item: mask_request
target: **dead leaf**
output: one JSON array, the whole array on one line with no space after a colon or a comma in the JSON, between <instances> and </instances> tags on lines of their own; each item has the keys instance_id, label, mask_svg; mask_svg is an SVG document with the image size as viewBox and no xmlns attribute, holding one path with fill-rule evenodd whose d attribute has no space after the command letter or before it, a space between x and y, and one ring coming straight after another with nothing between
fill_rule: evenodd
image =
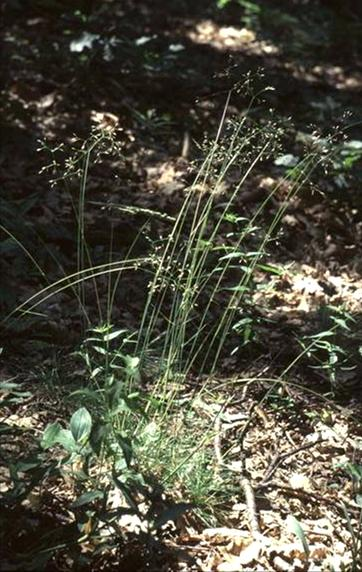
<instances>
[{"instance_id":1,"label":"dead leaf","mask_svg":"<svg viewBox=\"0 0 362 572\"><path fill-rule=\"evenodd\" d=\"M119 117L112 113L108 112L104 112L92 111L91 114L91 119L94 124L101 130L108 132L112 132L118 127L119 123Z\"/></svg>"},{"instance_id":2,"label":"dead leaf","mask_svg":"<svg viewBox=\"0 0 362 572\"><path fill-rule=\"evenodd\" d=\"M262 546L261 542L257 541L253 541L241 551L239 555L231 554L224 554L225 560L217 566L217 572L237 572L243 569L244 566L249 565L256 563L260 556L262 550Z\"/></svg>"},{"instance_id":3,"label":"dead leaf","mask_svg":"<svg viewBox=\"0 0 362 572\"><path fill-rule=\"evenodd\" d=\"M244 531L237 529L230 528L224 527L218 528L211 528L203 530L203 537L210 540L221 539L226 540L224 539L237 538L242 538L244 539L250 537L250 533L248 531Z\"/></svg>"},{"instance_id":4,"label":"dead leaf","mask_svg":"<svg viewBox=\"0 0 362 572\"><path fill-rule=\"evenodd\" d=\"M300 473L293 473L289 478L289 482L290 486L294 489L298 489L306 491L311 491L313 487L311 481L307 476Z\"/></svg>"},{"instance_id":5,"label":"dead leaf","mask_svg":"<svg viewBox=\"0 0 362 572\"><path fill-rule=\"evenodd\" d=\"M258 560L262 550L262 546L260 542L259 541L255 541L250 544L250 545L243 549L241 553L239 555L239 560L241 564L246 565Z\"/></svg>"}]
</instances>

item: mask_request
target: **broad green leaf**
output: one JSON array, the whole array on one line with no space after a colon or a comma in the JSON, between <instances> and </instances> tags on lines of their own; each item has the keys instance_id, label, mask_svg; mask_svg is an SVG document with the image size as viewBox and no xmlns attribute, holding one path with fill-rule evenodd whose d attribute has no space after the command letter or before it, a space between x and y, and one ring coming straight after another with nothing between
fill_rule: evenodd
<instances>
[{"instance_id":1,"label":"broad green leaf","mask_svg":"<svg viewBox=\"0 0 362 572\"><path fill-rule=\"evenodd\" d=\"M72 416L70 422L70 430L76 442L84 444L86 442L90 435L92 427L92 419L90 414L85 407L80 407Z\"/></svg>"},{"instance_id":2,"label":"broad green leaf","mask_svg":"<svg viewBox=\"0 0 362 572\"><path fill-rule=\"evenodd\" d=\"M58 436L57 441L60 445L62 445L66 450L67 451L71 453L77 450L77 444L70 430L65 429L61 429Z\"/></svg>"},{"instance_id":3,"label":"broad green leaf","mask_svg":"<svg viewBox=\"0 0 362 572\"><path fill-rule=\"evenodd\" d=\"M61 445L69 452L73 452L77 447L77 443L76 443L72 434L69 430L63 429L60 424L57 422L47 426L43 434L41 442L41 446L43 449L47 449L57 444Z\"/></svg>"},{"instance_id":4,"label":"broad green leaf","mask_svg":"<svg viewBox=\"0 0 362 572\"><path fill-rule=\"evenodd\" d=\"M301 542L303 546L303 549L308 559L310 552L309 546L304 532L298 520L292 515L288 515L287 520L287 522L288 526L293 533L298 537Z\"/></svg>"},{"instance_id":5,"label":"broad green leaf","mask_svg":"<svg viewBox=\"0 0 362 572\"><path fill-rule=\"evenodd\" d=\"M125 412L131 412L135 413L136 412L143 417L146 417L146 414L144 410L141 406L139 402L136 398L131 398L131 399L127 396L122 396L118 395L117 400L113 398L110 405L111 413L112 417L120 413Z\"/></svg>"},{"instance_id":6,"label":"broad green leaf","mask_svg":"<svg viewBox=\"0 0 362 572\"><path fill-rule=\"evenodd\" d=\"M55 445L58 441L59 435L62 429L61 425L57 422L48 425L45 429L40 444L43 449L47 449Z\"/></svg>"}]
</instances>

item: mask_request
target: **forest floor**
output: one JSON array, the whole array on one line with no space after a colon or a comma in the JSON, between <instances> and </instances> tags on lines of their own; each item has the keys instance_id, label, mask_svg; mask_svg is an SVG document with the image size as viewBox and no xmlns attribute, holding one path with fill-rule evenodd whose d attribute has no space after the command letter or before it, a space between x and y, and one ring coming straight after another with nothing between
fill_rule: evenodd
<instances>
[{"instance_id":1,"label":"forest floor","mask_svg":"<svg viewBox=\"0 0 362 572\"><path fill-rule=\"evenodd\" d=\"M5 437L0 476L0 494L11 491L8 457L27 453L29 432L38 439L47 424L70 414L62 399L84 374L74 354L85 336L78 300L65 291L46 299L35 312L20 318L13 310L48 285L77 270L77 225L73 211L79 188L63 175L75 167L68 161L81 142L101 128L111 132L117 146L90 164L86 193L85 232L93 264L107 260L111 235L113 251L124 257L135 242L138 255L147 250L148 240L169 232L166 217L176 217L197 171L204 142L214 139L229 96L227 117L243 117L255 92L261 91L250 111L253 122L263 124L270 115L283 130L283 148L278 159L261 162L247 180L233 207L238 217L252 218L273 188L280 185L261 216L267 226L288 198L288 185L281 182L315 131L324 138L332 132L342 151L329 166L328 172L319 169L289 202L268 252L267 264L256 277L261 287L252 292L247 309L251 332L238 351L223 355L212 383L224 388L225 408L212 445L217 463L224 447L232 451L227 461L240 484L210 523L189 511L147 545L129 524L116 551L90 557L84 569L115 570L321 570L362 569L360 532L362 471L362 331L361 326L362 274L361 251L362 236L361 167L362 16L358 8L332 7L322 2L286 2L231 2L221 9L212 0L175 2L119 0L80 4L77 11L71 2L39 1L9 2L2 9L3 86L0 163L1 173L0 222L2 345L1 383L15 382L32 395L6 406L1 422L20 431L10 446ZM36 541L47 530L69 522L70 512L64 508L72 491L53 483L47 492L25 499L20 507L6 505L0 518L3 555L0 570L16 570L16 558L27 548L36 554ZM112 309L112 325L136 331L144 299L144 281L124 278ZM106 283L99 282L100 301L87 289L85 306L92 325L99 325L106 314ZM49 570L79 569L64 549L44 565ZM313 356L300 344L317 335L321 343ZM190 376L185 385L184 398L189 397L198 378ZM147 212L163 213L149 225ZM94 549L90 541L81 548L86 556ZM234 181L225 181L223 201ZM138 240L140 231L146 224L148 235ZM262 7L261 12L250 11L250 5ZM207 404L212 411L212 389Z\"/></svg>"}]
</instances>

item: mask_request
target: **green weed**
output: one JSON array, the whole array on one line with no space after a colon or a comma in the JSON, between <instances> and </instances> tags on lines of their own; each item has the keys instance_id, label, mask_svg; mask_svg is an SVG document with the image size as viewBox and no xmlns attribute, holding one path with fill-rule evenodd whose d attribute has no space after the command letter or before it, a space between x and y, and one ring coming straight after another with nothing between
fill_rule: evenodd
<instances>
[{"instance_id":1,"label":"green weed","mask_svg":"<svg viewBox=\"0 0 362 572\"><path fill-rule=\"evenodd\" d=\"M208 391L208 383L222 367L222 359L249 342L252 335L253 320L247 310L255 284L255 273L260 269L273 273L278 272L267 260L268 246L275 238L289 201L307 181L324 157L312 150L288 175L288 192L267 226L263 217L265 210L285 180L276 185L250 218L237 215L245 183L259 165L268 163L280 149L281 132L274 122L255 123L245 114L239 119L227 119L230 94L215 139L207 145L206 154L175 218L148 211L149 217L159 216L171 226L168 236L153 241L144 257L134 255L135 238L124 258L114 261L112 248L107 262L94 266L87 241L86 214L89 171L93 160L98 161L109 148L114 149L114 137L107 132L96 132L65 161L63 174L54 180L78 184L78 201L73 200L77 225L77 271L65 276L32 296L7 316L7 323L42 309L46 301L63 291L72 292L78 301L86 335L78 354L86 366L84 384L69 396L74 411L68 423L57 421L48 425L38 446L29 458L11 463L12 490L6 495L6 502L22 501L32 490L53 477L71 483L73 501L71 507L76 530L71 540L80 559L82 543L91 541L108 547L122 532L122 516L133 518L138 532L150 536L157 535L167 522L179 519L187 510L198 509L204 520L212 520L227 486L228 472L215 461L214 439L218 435L217 422L225 403L200 414L199 407ZM113 310L118 287L127 273L142 274L147 286L139 327L132 329L113 324ZM88 311L86 286L90 282L94 286L99 322L93 327ZM100 277L107 280L105 313L97 281ZM48 558L59 549L59 538L53 537L46 552ZM179 490L179 498L171 501L170 491ZM302 353L309 353L311 345L306 344ZM59 168L56 156L51 168ZM195 380L193 388L189 387L190 379Z\"/></svg>"}]
</instances>

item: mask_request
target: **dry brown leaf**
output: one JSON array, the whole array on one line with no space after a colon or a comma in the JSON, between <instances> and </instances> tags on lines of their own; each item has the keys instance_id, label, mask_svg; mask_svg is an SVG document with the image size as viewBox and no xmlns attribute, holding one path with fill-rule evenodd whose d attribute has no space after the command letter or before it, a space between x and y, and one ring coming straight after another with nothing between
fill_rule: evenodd
<instances>
[{"instance_id":1,"label":"dry brown leaf","mask_svg":"<svg viewBox=\"0 0 362 572\"><path fill-rule=\"evenodd\" d=\"M24 428L29 429L37 427L39 422L38 420L38 416L37 414L30 416L20 416L16 414L13 414L8 417L6 421L8 425L20 427Z\"/></svg>"},{"instance_id":2,"label":"dry brown leaf","mask_svg":"<svg viewBox=\"0 0 362 572\"><path fill-rule=\"evenodd\" d=\"M289 478L289 483L292 488L297 490L312 491L313 487L311 479L307 477L307 476L300 473L293 473Z\"/></svg>"},{"instance_id":3,"label":"dry brown leaf","mask_svg":"<svg viewBox=\"0 0 362 572\"><path fill-rule=\"evenodd\" d=\"M228 557L228 559L217 566L217 572L239 572L241 569L242 564L241 563L239 557L235 556L230 556L232 557Z\"/></svg>"},{"instance_id":4,"label":"dry brown leaf","mask_svg":"<svg viewBox=\"0 0 362 572\"><path fill-rule=\"evenodd\" d=\"M203 538L210 540L221 539L225 541L225 539L241 538L242 539L249 538L251 534L247 531L243 531L238 529L234 529L225 527L218 528L214 528L204 529L203 534Z\"/></svg>"},{"instance_id":5,"label":"dry brown leaf","mask_svg":"<svg viewBox=\"0 0 362 572\"><path fill-rule=\"evenodd\" d=\"M242 565L252 564L250 563L257 561L262 551L262 546L261 542L257 541L253 541L250 545L243 549L241 553L239 555L239 560Z\"/></svg>"},{"instance_id":6,"label":"dry brown leaf","mask_svg":"<svg viewBox=\"0 0 362 572\"><path fill-rule=\"evenodd\" d=\"M112 113L108 112L104 112L92 111L91 114L91 119L94 124L100 129L109 132L114 131L118 127L119 123L119 117Z\"/></svg>"}]
</instances>

